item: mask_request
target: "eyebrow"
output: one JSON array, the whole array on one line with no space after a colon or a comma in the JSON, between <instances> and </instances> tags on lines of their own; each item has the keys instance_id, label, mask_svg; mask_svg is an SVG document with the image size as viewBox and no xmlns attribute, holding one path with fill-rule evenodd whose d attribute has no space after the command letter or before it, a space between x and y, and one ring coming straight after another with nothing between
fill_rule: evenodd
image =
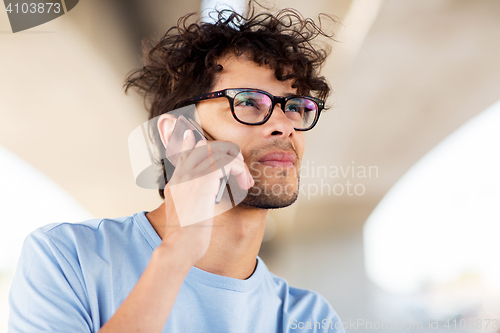
<instances>
[{"instance_id":1,"label":"eyebrow","mask_svg":"<svg viewBox=\"0 0 500 333\"><path fill-rule=\"evenodd\" d=\"M283 97L298 96L300 96L301 95L294 93L286 93L282 95L281 94L279 95L274 95L272 96L281 97L279 96ZM269 93L268 91L261 88L249 87L246 88L249 89L253 89L258 90L265 91ZM232 88L235 89L237 88Z\"/></svg>"}]
</instances>

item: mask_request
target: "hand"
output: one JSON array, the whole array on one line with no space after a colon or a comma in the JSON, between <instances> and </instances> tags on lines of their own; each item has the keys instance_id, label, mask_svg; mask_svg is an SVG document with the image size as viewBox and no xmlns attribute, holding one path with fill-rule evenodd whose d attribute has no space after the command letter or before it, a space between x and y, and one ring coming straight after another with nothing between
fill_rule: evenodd
<instances>
[{"instance_id":1,"label":"hand","mask_svg":"<svg viewBox=\"0 0 500 333\"><path fill-rule=\"evenodd\" d=\"M162 244L187 260L193 265L205 254L210 243L215 206L215 199L219 190L220 180L223 176L221 168L224 167L226 175L231 174L235 177L240 187L246 190L255 184L253 179L237 145L229 142L219 141L210 141L209 143L215 172L212 169L212 163L206 141L200 141L195 145L195 140L193 132L188 129L182 145L182 153L178 161L174 172L164 190L165 199L166 223Z\"/></svg>"}]
</instances>

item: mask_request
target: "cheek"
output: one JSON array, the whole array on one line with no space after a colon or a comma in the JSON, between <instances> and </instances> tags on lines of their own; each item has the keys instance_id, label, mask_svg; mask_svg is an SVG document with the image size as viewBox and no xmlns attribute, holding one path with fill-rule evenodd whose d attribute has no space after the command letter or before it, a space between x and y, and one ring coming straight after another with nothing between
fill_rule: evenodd
<instances>
[{"instance_id":1,"label":"cheek","mask_svg":"<svg viewBox=\"0 0 500 333\"><path fill-rule=\"evenodd\" d=\"M233 123L232 126L225 126L225 128L220 128L222 134L223 132L225 137L221 137L222 140L229 141L234 143L239 146L241 152L243 156L244 160L247 164L256 159L255 152L259 152L256 148L256 138L258 134L254 132L252 126L241 126Z\"/></svg>"},{"instance_id":2,"label":"cheek","mask_svg":"<svg viewBox=\"0 0 500 333\"><path fill-rule=\"evenodd\" d=\"M219 125L223 125L229 123L233 118L231 111L229 107L228 101L224 99L215 99L203 101L197 104L196 109L198 115L202 126L208 126L216 128Z\"/></svg>"},{"instance_id":3,"label":"cheek","mask_svg":"<svg viewBox=\"0 0 500 333\"><path fill-rule=\"evenodd\" d=\"M249 158L249 154L253 147L252 142L252 138L255 138L255 134L247 128L242 129L237 127L239 126L234 126L234 127L226 129L228 136L228 140L238 145L245 159Z\"/></svg>"},{"instance_id":4,"label":"cheek","mask_svg":"<svg viewBox=\"0 0 500 333\"><path fill-rule=\"evenodd\" d=\"M302 158L305 148L305 137L304 133L300 133L300 134L297 139L296 144L296 150L300 160Z\"/></svg>"},{"instance_id":5,"label":"cheek","mask_svg":"<svg viewBox=\"0 0 500 333\"><path fill-rule=\"evenodd\" d=\"M211 132L215 140L231 142L239 146L241 152L246 162L248 154L249 154L255 142L252 138L256 138L256 134L251 127L237 123L231 116L231 119L227 120L222 117L217 119L211 119L206 121L207 126L206 130Z\"/></svg>"},{"instance_id":6,"label":"cheek","mask_svg":"<svg viewBox=\"0 0 500 333\"><path fill-rule=\"evenodd\" d=\"M202 102L197 108L197 111L201 126L216 140L229 141L233 141L230 137L230 124L231 119L227 118L226 115L219 113L217 109L212 107L208 103L204 106ZM228 111L230 117L232 118L230 111Z\"/></svg>"}]
</instances>

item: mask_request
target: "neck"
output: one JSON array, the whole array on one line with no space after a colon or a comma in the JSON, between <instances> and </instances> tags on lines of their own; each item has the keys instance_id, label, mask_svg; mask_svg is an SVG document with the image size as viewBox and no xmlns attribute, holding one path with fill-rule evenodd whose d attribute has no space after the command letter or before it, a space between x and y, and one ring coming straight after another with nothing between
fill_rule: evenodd
<instances>
[{"instance_id":1,"label":"neck","mask_svg":"<svg viewBox=\"0 0 500 333\"><path fill-rule=\"evenodd\" d=\"M218 216L214 217L213 227L210 244L206 253L194 266L205 271L215 274L240 279L246 279L252 275L256 266L256 260L261 244L265 227L268 210L256 208L247 208L235 207ZM145 215L161 239L165 229L166 219L165 206L164 203L155 210Z\"/></svg>"}]
</instances>

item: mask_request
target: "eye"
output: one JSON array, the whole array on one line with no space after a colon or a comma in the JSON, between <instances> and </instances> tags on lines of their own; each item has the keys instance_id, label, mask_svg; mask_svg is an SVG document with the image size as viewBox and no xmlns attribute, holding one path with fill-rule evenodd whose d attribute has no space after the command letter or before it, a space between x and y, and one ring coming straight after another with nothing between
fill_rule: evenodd
<instances>
[{"instance_id":1,"label":"eye","mask_svg":"<svg viewBox=\"0 0 500 333\"><path fill-rule=\"evenodd\" d=\"M304 110L304 109L301 105L294 103L290 104L288 104L285 111L293 112L297 112L298 113L303 114Z\"/></svg>"},{"instance_id":2,"label":"eye","mask_svg":"<svg viewBox=\"0 0 500 333\"><path fill-rule=\"evenodd\" d=\"M316 105L311 101L307 99L301 98L295 98L290 100L289 100L286 105L285 111L287 111L294 112L303 116L308 113L316 110Z\"/></svg>"},{"instance_id":3,"label":"eye","mask_svg":"<svg viewBox=\"0 0 500 333\"><path fill-rule=\"evenodd\" d=\"M254 99L248 98L243 98L245 99L240 99L235 101L235 106L241 106L254 107L258 107L259 104Z\"/></svg>"}]
</instances>

